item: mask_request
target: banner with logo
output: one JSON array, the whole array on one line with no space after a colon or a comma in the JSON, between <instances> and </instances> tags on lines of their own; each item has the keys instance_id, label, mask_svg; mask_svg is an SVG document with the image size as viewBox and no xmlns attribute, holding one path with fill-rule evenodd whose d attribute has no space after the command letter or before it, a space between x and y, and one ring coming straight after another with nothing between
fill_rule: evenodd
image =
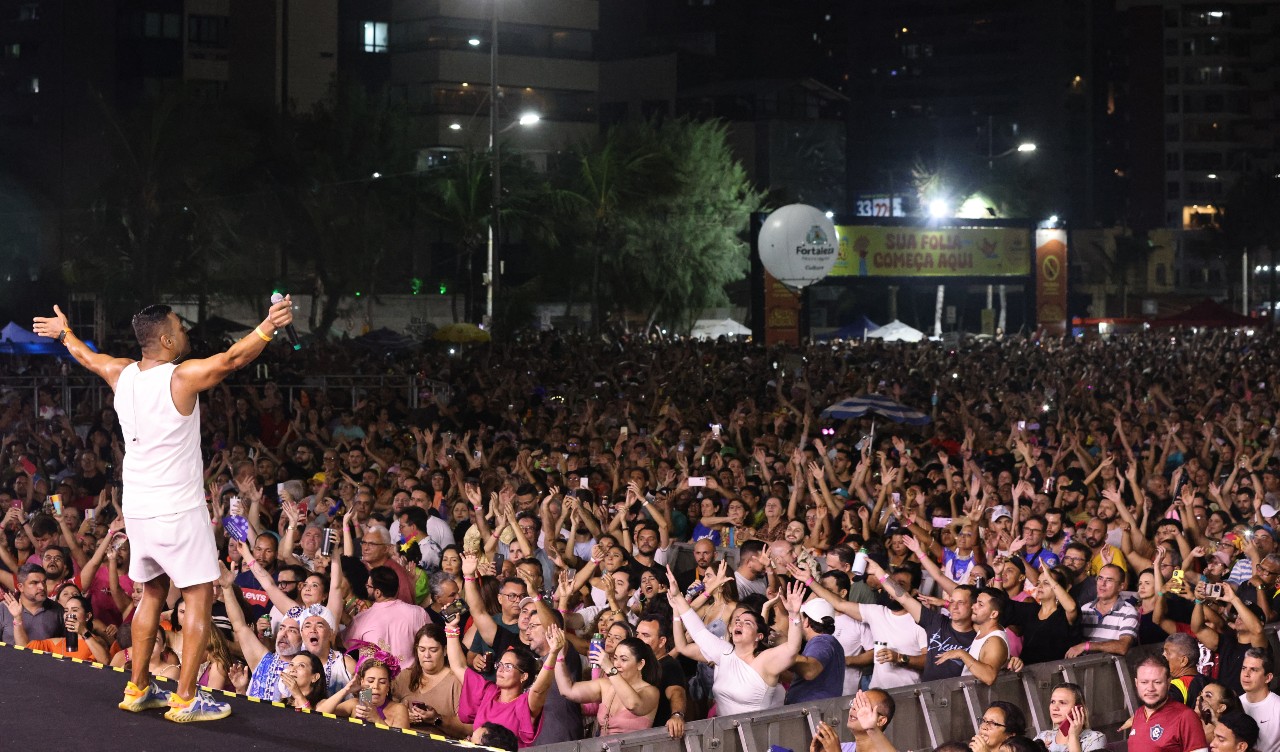
<instances>
[{"instance_id":1,"label":"banner with logo","mask_svg":"<svg viewBox=\"0 0 1280 752\"><path fill-rule=\"evenodd\" d=\"M1036 250L1035 300L1037 325L1048 333L1065 334L1067 323L1068 246L1066 231L1061 229L1038 229L1035 234Z\"/></svg>"},{"instance_id":2,"label":"banner with logo","mask_svg":"<svg viewBox=\"0 0 1280 752\"><path fill-rule=\"evenodd\" d=\"M953 277L962 276L990 277L995 276L1024 276L1031 273L1031 239L1029 230L1013 228L946 228L855 226L844 225L836 228L839 239L839 254L829 276Z\"/></svg>"},{"instance_id":3,"label":"banner with logo","mask_svg":"<svg viewBox=\"0 0 1280 752\"><path fill-rule=\"evenodd\" d=\"M800 340L800 315L801 297L800 293L784 284L765 271L764 276L764 292L765 316L764 337L766 347L782 344L799 346Z\"/></svg>"}]
</instances>

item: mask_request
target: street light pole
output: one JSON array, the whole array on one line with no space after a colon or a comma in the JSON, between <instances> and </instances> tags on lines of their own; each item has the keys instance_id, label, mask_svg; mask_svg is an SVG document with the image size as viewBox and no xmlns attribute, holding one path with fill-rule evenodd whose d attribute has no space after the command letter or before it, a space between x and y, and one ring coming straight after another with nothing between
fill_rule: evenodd
<instances>
[{"instance_id":1,"label":"street light pole","mask_svg":"<svg viewBox=\"0 0 1280 752\"><path fill-rule=\"evenodd\" d=\"M497 79L498 39L498 0L492 0L491 37L490 43L489 144L491 175L491 200L485 285L486 289L485 312L483 322L488 326L492 326L494 311L495 290L498 280L496 265L500 228L499 212L501 196L501 178L499 162L498 125L498 101L499 89Z\"/></svg>"}]
</instances>

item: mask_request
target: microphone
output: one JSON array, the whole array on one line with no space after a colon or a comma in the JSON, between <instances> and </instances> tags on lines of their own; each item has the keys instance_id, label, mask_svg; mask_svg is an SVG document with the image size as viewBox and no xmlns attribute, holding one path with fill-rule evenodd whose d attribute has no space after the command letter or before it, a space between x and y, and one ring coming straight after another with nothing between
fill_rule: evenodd
<instances>
[{"instance_id":1,"label":"microphone","mask_svg":"<svg viewBox=\"0 0 1280 752\"><path fill-rule=\"evenodd\" d=\"M286 340L294 351L301 349L301 344L293 324L289 324L280 329L284 334ZM278 292L273 292L270 299L273 305L284 300L284 296Z\"/></svg>"}]
</instances>

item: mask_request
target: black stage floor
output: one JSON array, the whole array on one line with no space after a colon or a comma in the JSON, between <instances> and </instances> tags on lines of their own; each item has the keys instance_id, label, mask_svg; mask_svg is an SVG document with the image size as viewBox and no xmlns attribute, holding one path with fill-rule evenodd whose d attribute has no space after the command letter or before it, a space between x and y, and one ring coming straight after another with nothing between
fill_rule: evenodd
<instances>
[{"instance_id":1,"label":"black stage floor","mask_svg":"<svg viewBox=\"0 0 1280 752\"><path fill-rule=\"evenodd\" d=\"M223 692L234 708L231 717L218 721L179 725L164 719L162 709L134 715L116 708L128 677L119 670L13 647L0 642L0 716L5 720L0 729L0 748L7 751L80 750L126 750L130 752L239 752L246 750L306 750L310 752L350 752L354 750L456 752L462 748L483 749L467 743L459 744L440 737L395 730L314 714L303 713Z\"/></svg>"}]
</instances>

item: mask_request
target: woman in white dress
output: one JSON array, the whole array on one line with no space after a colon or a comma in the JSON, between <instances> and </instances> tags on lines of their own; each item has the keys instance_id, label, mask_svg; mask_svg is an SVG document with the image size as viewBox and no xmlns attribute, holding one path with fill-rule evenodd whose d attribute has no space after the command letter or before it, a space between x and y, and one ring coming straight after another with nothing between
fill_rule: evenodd
<instances>
[{"instance_id":1,"label":"woman in white dress","mask_svg":"<svg viewBox=\"0 0 1280 752\"><path fill-rule=\"evenodd\" d=\"M746 713L782 706L785 693L779 683L780 675L790 668L801 647L800 610L803 603L804 586L793 582L784 592L781 601L791 622L785 643L765 649L769 629L762 615L744 608L736 610L726 640L712 634L684 598L673 574L668 568L669 588L667 595L677 619L675 623L675 640L678 654L715 665L715 677L712 688L717 715L724 716ZM686 631L694 642L690 645L684 636Z\"/></svg>"}]
</instances>

